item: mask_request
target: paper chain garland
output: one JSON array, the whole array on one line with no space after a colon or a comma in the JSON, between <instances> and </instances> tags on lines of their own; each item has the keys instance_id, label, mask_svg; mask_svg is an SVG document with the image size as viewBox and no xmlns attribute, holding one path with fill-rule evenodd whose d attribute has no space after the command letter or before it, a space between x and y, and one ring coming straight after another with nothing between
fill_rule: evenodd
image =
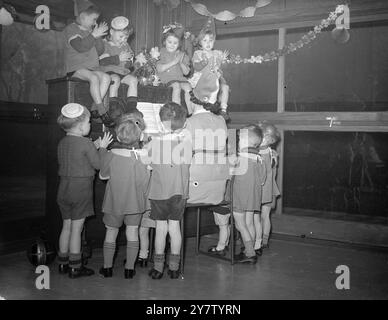
<instances>
[{"instance_id":1,"label":"paper chain garland","mask_svg":"<svg viewBox=\"0 0 388 320\"><path fill-rule=\"evenodd\" d=\"M314 29L306 34L298 41L287 45L281 49L264 54L265 55L252 56L249 58L241 58L240 55L235 55L231 54L222 62L227 64L235 63L233 64L248 63L260 63L272 61L277 60L281 56L286 55L293 52L314 40L319 33L321 33L321 30L327 28L330 24L334 23L339 15L345 11L345 5L338 5L334 11L330 13L328 19L323 19L319 25L314 27Z\"/></svg>"},{"instance_id":2,"label":"paper chain garland","mask_svg":"<svg viewBox=\"0 0 388 320\"><path fill-rule=\"evenodd\" d=\"M190 3L192 7L198 14L206 16L210 16L217 20L222 21L229 21L233 20L238 17L245 17L243 18L253 17L257 8L263 7L271 3L273 0L257 0L256 5L248 7L240 11L239 14L236 14L227 10L222 11L218 13L214 14L209 11L205 5L199 3L195 3L190 0L185 0L185 2Z\"/></svg>"}]
</instances>

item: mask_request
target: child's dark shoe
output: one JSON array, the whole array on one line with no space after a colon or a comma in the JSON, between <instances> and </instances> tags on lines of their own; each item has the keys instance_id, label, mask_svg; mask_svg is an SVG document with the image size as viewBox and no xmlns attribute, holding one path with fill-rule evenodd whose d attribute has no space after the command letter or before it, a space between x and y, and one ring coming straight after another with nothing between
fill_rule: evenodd
<instances>
[{"instance_id":1,"label":"child's dark shoe","mask_svg":"<svg viewBox=\"0 0 388 320\"><path fill-rule=\"evenodd\" d=\"M216 255L225 256L226 254L225 249L221 250L217 250L217 246L212 246L208 248L208 253L214 254Z\"/></svg>"},{"instance_id":2,"label":"child's dark shoe","mask_svg":"<svg viewBox=\"0 0 388 320\"><path fill-rule=\"evenodd\" d=\"M59 265L58 269L60 274L67 274L69 271L69 265L67 264L59 264Z\"/></svg>"},{"instance_id":3,"label":"child's dark shoe","mask_svg":"<svg viewBox=\"0 0 388 320\"><path fill-rule=\"evenodd\" d=\"M255 249L255 252L257 256L261 256L262 254L262 248L258 248L260 249Z\"/></svg>"},{"instance_id":4,"label":"child's dark shoe","mask_svg":"<svg viewBox=\"0 0 388 320\"><path fill-rule=\"evenodd\" d=\"M248 257L244 254L240 254L237 256L235 256L236 263L256 264L257 262L257 256Z\"/></svg>"},{"instance_id":5,"label":"child's dark shoe","mask_svg":"<svg viewBox=\"0 0 388 320\"><path fill-rule=\"evenodd\" d=\"M180 274L179 270L168 270L168 275L169 275L171 279L178 279Z\"/></svg>"},{"instance_id":6,"label":"child's dark shoe","mask_svg":"<svg viewBox=\"0 0 388 320\"><path fill-rule=\"evenodd\" d=\"M89 113L91 113L91 118L96 119L98 119L100 116L97 110L93 110Z\"/></svg>"},{"instance_id":7,"label":"child's dark shoe","mask_svg":"<svg viewBox=\"0 0 388 320\"><path fill-rule=\"evenodd\" d=\"M108 268L106 268L102 267L101 269L100 267L99 274L101 275L105 278L108 278L113 276L113 271L112 267Z\"/></svg>"},{"instance_id":8,"label":"child's dark shoe","mask_svg":"<svg viewBox=\"0 0 388 320\"><path fill-rule=\"evenodd\" d=\"M163 273L158 271L159 270L153 269L151 269L149 273L149 276L153 278L151 279L161 279L163 277Z\"/></svg>"},{"instance_id":9,"label":"child's dark shoe","mask_svg":"<svg viewBox=\"0 0 388 320\"><path fill-rule=\"evenodd\" d=\"M131 279L135 276L136 272L134 269L125 269L124 272L124 278L127 279Z\"/></svg>"},{"instance_id":10,"label":"child's dark shoe","mask_svg":"<svg viewBox=\"0 0 388 320\"><path fill-rule=\"evenodd\" d=\"M72 279L81 277L90 276L94 275L95 272L91 269L87 268L83 266L79 268L69 268L69 278L73 278Z\"/></svg>"},{"instance_id":11,"label":"child's dark shoe","mask_svg":"<svg viewBox=\"0 0 388 320\"><path fill-rule=\"evenodd\" d=\"M148 261L148 259L144 258L139 258L137 259L137 263L140 267L144 268L147 267Z\"/></svg>"}]
</instances>

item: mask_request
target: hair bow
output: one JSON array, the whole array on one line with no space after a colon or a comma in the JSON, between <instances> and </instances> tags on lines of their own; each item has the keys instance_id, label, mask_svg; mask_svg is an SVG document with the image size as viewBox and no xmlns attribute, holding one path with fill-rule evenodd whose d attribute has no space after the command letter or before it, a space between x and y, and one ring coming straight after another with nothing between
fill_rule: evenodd
<instances>
[{"instance_id":1,"label":"hair bow","mask_svg":"<svg viewBox=\"0 0 388 320\"><path fill-rule=\"evenodd\" d=\"M173 23L175 24L171 24L164 26L163 27L163 34L171 30L176 29L183 29L183 25L179 23Z\"/></svg>"}]
</instances>

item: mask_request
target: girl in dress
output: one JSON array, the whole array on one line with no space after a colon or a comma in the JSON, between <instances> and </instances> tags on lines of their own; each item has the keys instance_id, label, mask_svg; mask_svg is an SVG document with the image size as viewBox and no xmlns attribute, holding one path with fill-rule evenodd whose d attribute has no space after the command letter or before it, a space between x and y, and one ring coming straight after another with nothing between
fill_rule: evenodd
<instances>
[{"instance_id":1,"label":"girl in dress","mask_svg":"<svg viewBox=\"0 0 388 320\"><path fill-rule=\"evenodd\" d=\"M178 104L181 104L181 90L185 91L185 98L186 106L189 107L190 101L190 93L191 87L186 77L190 72L190 59L181 49L184 28L179 24L175 24L164 27L162 39L162 43L164 47L160 50L160 59L157 64L157 70L161 83L162 83L173 88L172 97L172 101Z\"/></svg>"},{"instance_id":2,"label":"girl in dress","mask_svg":"<svg viewBox=\"0 0 388 320\"><path fill-rule=\"evenodd\" d=\"M233 213L237 228L241 235L244 245L245 251L235 258L238 263L256 263L257 259L254 249L255 234L254 215L254 211L259 211L261 207L262 197L262 187L266 179L266 169L262 159L257 150L262 140L262 133L260 128L255 125L250 125L240 130L239 141L239 150L237 158L236 166L233 171L235 178L233 186Z\"/></svg>"}]
</instances>

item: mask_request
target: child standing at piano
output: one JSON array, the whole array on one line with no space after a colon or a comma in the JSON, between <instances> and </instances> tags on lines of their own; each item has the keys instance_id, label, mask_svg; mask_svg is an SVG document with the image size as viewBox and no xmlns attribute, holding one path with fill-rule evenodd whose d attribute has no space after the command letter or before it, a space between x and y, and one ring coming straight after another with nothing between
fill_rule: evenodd
<instances>
[{"instance_id":1,"label":"child standing at piano","mask_svg":"<svg viewBox=\"0 0 388 320\"><path fill-rule=\"evenodd\" d=\"M264 122L258 124L263 133L263 140L258 149L266 168L266 179L262 189L262 201L261 212L257 212L254 216L255 227L256 231L255 250L257 255L262 255L262 248L268 248L271 229L271 224L270 215L271 211L275 206L277 197L280 196L280 192L276 182L276 178L278 161L278 155L272 147L279 141L280 135L277 129L274 125Z\"/></svg>"},{"instance_id":2,"label":"child standing at piano","mask_svg":"<svg viewBox=\"0 0 388 320\"><path fill-rule=\"evenodd\" d=\"M66 136L59 142L57 151L58 157L58 173L60 177L60 181L58 189L57 202L60 209L63 221L62 230L59 239L59 250L58 254L59 268L59 273L64 274L68 274L70 278L75 278L94 275L94 271L83 266L81 248L81 236L85 220L88 217L94 215L93 200L93 185L95 174L95 170L100 168L101 162L101 158L106 152L106 148L112 142L110 134L106 133L102 139L98 139L94 143L86 137L89 133L90 129L90 113L86 107L76 103L69 103L62 107L61 114L57 120L58 125L66 132ZM96 151L98 147L101 151Z\"/></svg>"},{"instance_id":3,"label":"child standing at piano","mask_svg":"<svg viewBox=\"0 0 388 320\"><path fill-rule=\"evenodd\" d=\"M103 221L106 227L106 233L103 248L104 264L99 273L104 277L112 277L113 273L113 259L116 247L116 239L121 225L125 222L127 243L126 248L126 258L124 274L125 279L132 279L135 275L135 263L139 250L139 238L138 229L144 213L149 207L147 198L150 178L150 174L140 157L141 152L138 148L142 132L135 120L123 118L115 127L117 139L121 144L119 148L114 148L104 155L100 171L100 178L104 180L108 180L105 193L102 210L104 213Z\"/></svg>"},{"instance_id":4,"label":"child standing at piano","mask_svg":"<svg viewBox=\"0 0 388 320\"><path fill-rule=\"evenodd\" d=\"M162 106L159 113L164 130L160 136L154 137L147 147L151 154L151 163L152 171L149 198L151 202L151 219L156 220L155 250L154 259L154 265L149 274L153 279L158 279L162 278L164 269L165 259L166 237L168 233L170 237L170 253L168 259L169 268L168 273L173 280L179 277L180 254L182 242L180 227L180 223L184 213L189 192L189 167L191 160L192 153L191 148L191 141L186 139L182 129L186 121L187 112L183 107L173 102L169 102Z\"/></svg>"},{"instance_id":5,"label":"child standing at piano","mask_svg":"<svg viewBox=\"0 0 388 320\"><path fill-rule=\"evenodd\" d=\"M239 145L236 166L232 172L234 176L233 191L233 214L237 229L240 233L242 238L245 250L241 254L236 257L236 262L241 263L249 263L253 264L257 262L257 258L254 249L255 236L254 211L259 211L262 203L262 188L266 179L266 169L262 159L257 150L262 141L262 131L257 125L250 125L240 129L239 140Z\"/></svg>"}]
</instances>

